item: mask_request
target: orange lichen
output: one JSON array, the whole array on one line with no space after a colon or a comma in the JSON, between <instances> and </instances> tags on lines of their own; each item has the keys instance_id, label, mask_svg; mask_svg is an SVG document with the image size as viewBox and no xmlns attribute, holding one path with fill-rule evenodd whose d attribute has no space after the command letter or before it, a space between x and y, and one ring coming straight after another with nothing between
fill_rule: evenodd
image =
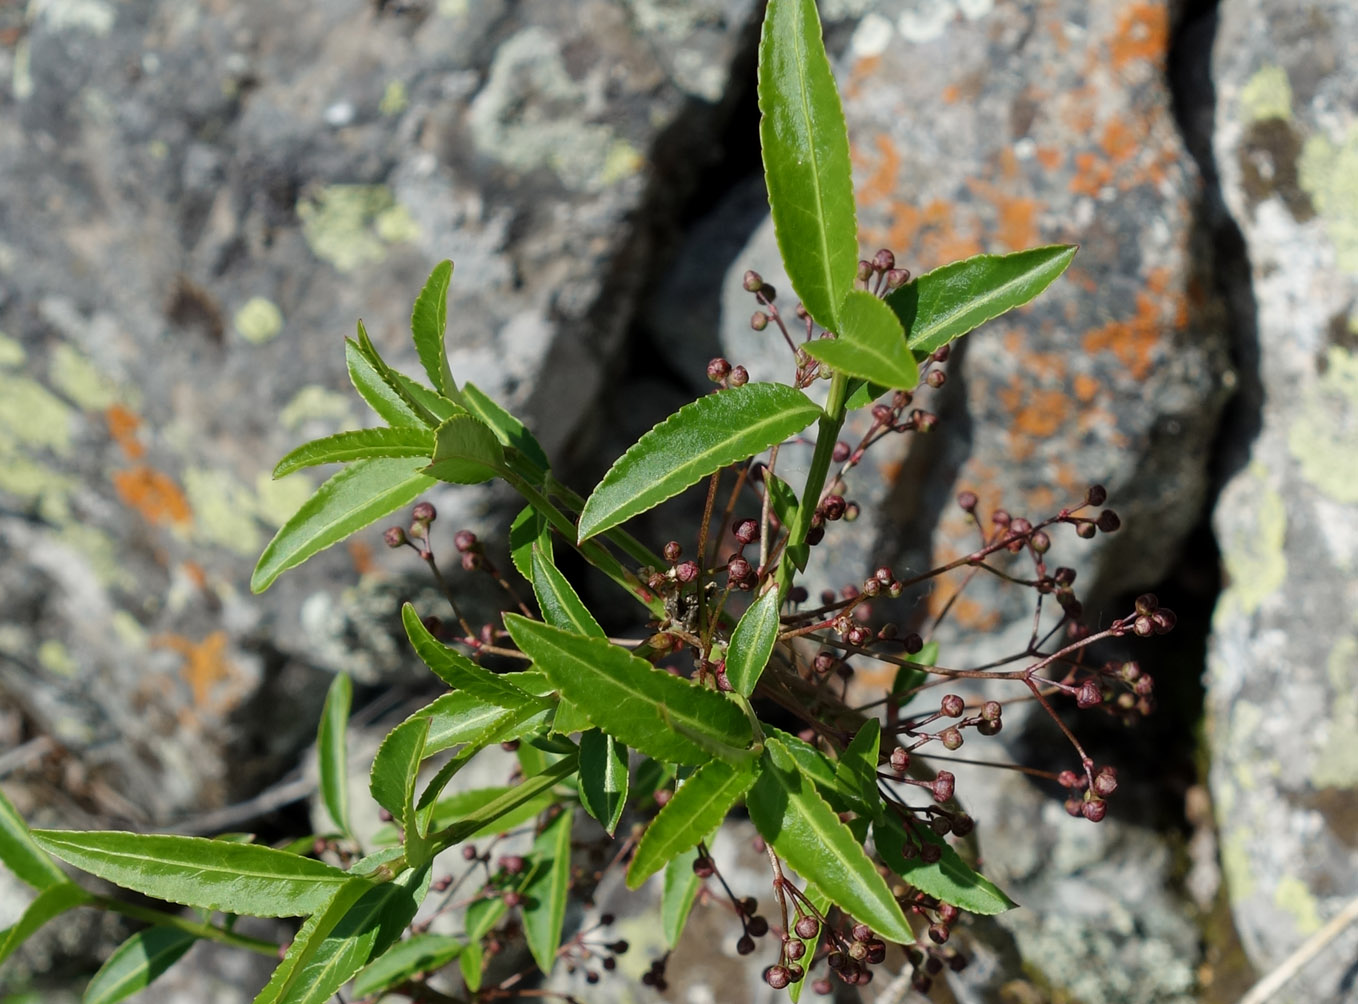
<instances>
[{"instance_id":1,"label":"orange lichen","mask_svg":"<svg viewBox=\"0 0 1358 1004\"><path fill-rule=\"evenodd\" d=\"M961 97L961 87L956 83L951 83L945 86L941 94L941 98L945 104L955 104Z\"/></svg>"},{"instance_id":2,"label":"orange lichen","mask_svg":"<svg viewBox=\"0 0 1358 1004\"><path fill-rule=\"evenodd\" d=\"M1123 5L1118 12L1114 34L1109 43L1109 50L1112 68L1119 70L1136 61L1148 61L1160 66L1166 58L1169 38L1169 22L1167 5L1163 3L1135 2Z\"/></svg>"},{"instance_id":3,"label":"orange lichen","mask_svg":"<svg viewBox=\"0 0 1358 1004\"><path fill-rule=\"evenodd\" d=\"M1068 395L1062 390L1032 388L1016 380L1009 386L998 391L997 397L1011 417L1009 428L1012 434L1036 438L1047 438L1055 434L1069 418L1071 409Z\"/></svg>"},{"instance_id":4,"label":"orange lichen","mask_svg":"<svg viewBox=\"0 0 1358 1004\"><path fill-rule=\"evenodd\" d=\"M204 589L207 584L207 575L205 570L202 565L194 561L190 560L183 562L181 567L185 575L194 586L199 589Z\"/></svg>"},{"instance_id":5,"label":"orange lichen","mask_svg":"<svg viewBox=\"0 0 1358 1004\"><path fill-rule=\"evenodd\" d=\"M1038 146L1035 152L1036 157L1040 165L1045 169L1051 171L1057 170L1063 162L1064 156L1063 151L1056 147Z\"/></svg>"},{"instance_id":6,"label":"orange lichen","mask_svg":"<svg viewBox=\"0 0 1358 1004\"><path fill-rule=\"evenodd\" d=\"M346 545L358 576L364 576L374 571L377 567L371 546L358 538L350 538Z\"/></svg>"},{"instance_id":7,"label":"orange lichen","mask_svg":"<svg viewBox=\"0 0 1358 1004\"><path fill-rule=\"evenodd\" d=\"M105 417L111 438L120 448L122 452L128 459L135 460L141 459L145 454L145 448L138 438L137 433L141 423L140 418L125 406L115 403L105 410Z\"/></svg>"},{"instance_id":8,"label":"orange lichen","mask_svg":"<svg viewBox=\"0 0 1358 1004\"><path fill-rule=\"evenodd\" d=\"M240 674L227 657L227 634L221 630L210 633L198 643L180 634L164 634L153 639L153 645L179 653L185 659L180 672L190 688L194 707L200 709L229 704L220 700L214 701L214 691L219 685Z\"/></svg>"},{"instance_id":9,"label":"orange lichen","mask_svg":"<svg viewBox=\"0 0 1358 1004\"><path fill-rule=\"evenodd\" d=\"M1188 297L1171 291L1174 278L1171 270L1161 267L1151 271L1147 281L1147 289L1136 296L1136 313L1130 318L1112 321L1086 332L1082 340L1084 351L1090 354L1106 350L1114 353L1134 379L1141 381L1149 375L1162 330L1168 323L1182 328L1188 321Z\"/></svg>"},{"instance_id":10,"label":"orange lichen","mask_svg":"<svg viewBox=\"0 0 1358 1004\"><path fill-rule=\"evenodd\" d=\"M1091 151L1083 151L1075 155L1075 171L1069 183L1070 192L1095 197L1111 182L1113 172L1111 165L1097 154Z\"/></svg>"},{"instance_id":11,"label":"orange lichen","mask_svg":"<svg viewBox=\"0 0 1358 1004\"><path fill-rule=\"evenodd\" d=\"M150 523L157 525L169 523L184 524L190 521L192 514L186 497L174 480L166 474L145 465L139 465L130 469L115 472L112 478L116 493L124 503L138 512Z\"/></svg>"},{"instance_id":12,"label":"orange lichen","mask_svg":"<svg viewBox=\"0 0 1358 1004\"><path fill-rule=\"evenodd\" d=\"M1104 153L1114 165L1124 163L1136 153L1141 137L1136 129L1121 118L1113 117L1105 123L1099 142Z\"/></svg>"},{"instance_id":13,"label":"orange lichen","mask_svg":"<svg viewBox=\"0 0 1358 1004\"><path fill-rule=\"evenodd\" d=\"M888 134L880 133L875 136L875 142L880 158L865 181L858 189L856 195L858 205L865 206L888 201L895 190L901 158ZM855 157L861 162L864 158Z\"/></svg>"},{"instance_id":14,"label":"orange lichen","mask_svg":"<svg viewBox=\"0 0 1358 1004\"><path fill-rule=\"evenodd\" d=\"M1099 391L1100 387L1099 381L1093 377L1086 374L1079 374L1074 378L1073 389L1078 400L1086 404L1092 401Z\"/></svg>"}]
</instances>

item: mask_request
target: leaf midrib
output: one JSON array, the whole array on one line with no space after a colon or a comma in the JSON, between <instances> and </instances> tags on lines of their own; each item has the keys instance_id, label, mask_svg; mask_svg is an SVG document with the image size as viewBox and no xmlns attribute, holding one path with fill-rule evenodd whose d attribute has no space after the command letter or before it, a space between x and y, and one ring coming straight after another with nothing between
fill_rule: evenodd
<instances>
[{"instance_id":1,"label":"leaf midrib","mask_svg":"<svg viewBox=\"0 0 1358 1004\"><path fill-rule=\"evenodd\" d=\"M1044 263L1042 268L1023 273L996 287L990 287L988 292L980 296L967 299L952 311L942 316L942 320L929 326L917 337L912 336L907 340L910 347L928 340L927 335L943 328L955 318L975 311L980 305L988 305L1015 286L1021 284L1032 276L1032 272L1044 271L1052 266L1059 256ZM998 262L1005 256L989 256Z\"/></svg>"}]
</instances>

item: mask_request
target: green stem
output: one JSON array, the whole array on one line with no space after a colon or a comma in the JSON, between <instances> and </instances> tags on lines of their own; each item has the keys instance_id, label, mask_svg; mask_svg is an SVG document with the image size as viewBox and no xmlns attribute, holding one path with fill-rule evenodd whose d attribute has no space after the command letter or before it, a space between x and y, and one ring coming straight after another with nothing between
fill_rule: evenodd
<instances>
[{"instance_id":1,"label":"green stem","mask_svg":"<svg viewBox=\"0 0 1358 1004\"><path fill-rule=\"evenodd\" d=\"M823 416L819 419L816 445L801 500L793 520L788 529L788 536L777 574L780 604L785 601L797 569L793 557L796 549L804 543L813 513L818 505L832 461L834 448L844 421L848 379L843 373L837 373L833 376Z\"/></svg>"},{"instance_id":2,"label":"green stem","mask_svg":"<svg viewBox=\"0 0 1358 1004\"><path fill-rule=\"evenodd\" d=\"M208 923L190 920L181 916L153 908L125 902L111 897L95 896L89 901L91 905L155 925L174 928L201 938L277 958L280 946L276 943L235 933Z\"/></svg>"}]
</instances>

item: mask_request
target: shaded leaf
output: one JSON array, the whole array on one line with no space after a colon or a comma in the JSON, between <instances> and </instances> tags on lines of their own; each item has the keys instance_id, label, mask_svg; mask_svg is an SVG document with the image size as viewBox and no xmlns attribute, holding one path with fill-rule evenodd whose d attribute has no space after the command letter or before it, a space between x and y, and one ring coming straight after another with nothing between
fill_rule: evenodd
<instances>
[{"instance_id":1,"label":"shaded leaf","mask_svg":"<svg viewBox=\"0 0 1358 1004\"><path fill-rule=\"evenodd\" d=\"M779 590L773 589L766 592L747 608L733 632L728 646L726 658L726 674L733 690L747 697L752 693L771 656L779 632Z\"/></svg>"},{"instance_id":2,"label":"shaded leaf","mask_svg":"<svg viewBox=\"0 0 1358 1004\"><path fill-rule=\"evenodd\" d=\"M710 746L702 745L701 739L742 752L751 742L750 725L738 706L720 695L657 668L604 639L579 636L508 613L504 621L517 646L537 664L567 700L589 707L589 715L597 726L647 755L672 762L702 764L711 758Z\"/></svg>"},{"instance_id":3,"label":"shaded leaf","mask_svg":"<svg viewBox=\"0 0 1358 1004\"><path fill-rule=\"evenodd\" d=\"M603 638L606 634L566 578L535 545L531 553L532 573L531 582L545 621L552 626L581 635Z\"/></svg>"},{"instance_id":4,"label":"shaded leaf","mask_svg":"<svg viewBox=\"0 0 1358 1004\"><path fill-rule=\"evenodd\" d=\"M558 813L535 839L532 853L540 864L521 891L524 898L522 913L525 939L536 963L543 973L551 973L560 942L565 913L571 868L571 842L572 813L568 810Z\"/></svg>"},{"instance_id":5,"label":"shaded leaf","mask_svg":"<svg viewBox=\"0 0 1358 1004\"><path fill-rule=\"evenodd\" d=\"M509 532L509 544L512 563L524 579L531 584L533 580L532 563L532 551L535 546L539 548L549 561L554 559L550 527L547 520L529 504L519 512L511 524Z\"/></svg>"},{"instance_id":6,"label":"shaded leaf","mask_svg":"<svg viewBox=\"0 0 1358 1004\"><path fill-rule=\"evenodd\" d=\"M581 542L655 506L724 467L758 454L803 430L821 415L821 409L799 390L779 384L752 383L716 392L689 403L646 433L616 461L587 500L579 520L578 535Z\"/></svg>"},{"instance_id":7,"label":"shaded leaf","mask_svg":"<svg viewBox=\"0 0 1358 1004\"><path fill-rule=\"evenodd\" d=\"M421 716L407 720L388 733L375 754L370 773L370 791L378 804L389 811L399 826L404 827L408 861L416 867L424 863L426 847L421 839L423 832L415 812L415 792L420 766L424 756L425 744L431 722L429 718Z\"/></svg>"},{"instance_id":8,"label":"shaded leaf","mask_svg":"<svg viewBox=\"0 0 1358 1004\"><path fill-rule=\"evenodd\" d=\"M492 479L504 468L503 449L495 435L485 424L467 414L455 414L438 426L432 461L423 472L442 481L458 484L476 484Z\"/></svg>"},{"instance_id":9,"label":"shaded leaf","mask_svg":"<svg viewBox=\"0 0 1358 1004\"><path fill-rule=\"evenodd\" d=\"M661 908L661 923L666 945L671 949L677 945L703 880L692 870L699 851L696 846L671 859L665 866Z\"/></svg>"},{"instance_id":10,"label":"shaded leaf","mask_svg":"<svg viewBox=\"0 0 1358 1004\"><path fill-rule=\"evenodd\" d=\"M1002 255L979 255L942 266L899 288L887 297L887 301L906 329L909 347L920 355L928 354L987 321L1031 300L1065 270L1077 250L1076 245L1053 245Z\"/></svg>"},{"instance_id":11,"label":"shaded leaf","mask_svg":"<svg viewBox=\"0 0 1358 1004\"><path fill-rule=\"evenodd\" d=\"M418 973L432 973L445 966L461 953L465 943L460 939L444 935L424 933L397 942L360 972L353 985L354 996L360 998L370 997L402 983Z\"/></svg>"},{"instance_id":12,"label":"shaded leaf","mask_svg":"<svg viewBox=\"0 0 1358 1004\"><path fill-rule=\"evenodd\" d=\"M579 769L577 756L571 755L562 758L538 775L526 779L500 796L483 805L440 833L440 837L449 845L460 843L511 813L550 790Z\"/></svg>"},{"instance_id":13,"label":"shaded leaf","mask_svg":"<svg viewBox=\"0 0 1358 1004\"><path fill-rule=\"evenodd\" d=\"M512 786L494 786L458 792L441 799L434 805L430 814L430 829L438 830L444 829L466 818L490 802L507 794L513 790ZM511 829L531 819L547 808L554 800L555 796L549 789L485 825L483 829L470 834L467 839L473 839Z\"/></svg>"},{"instance_id":14,"label":"shaded leaf","mask_svg":"<svg viewBox=\"0 0 1358 1004\"><path fill-rule=\"evenodd\" d=\"M636 889L649 877L678 855L697 845L707 835L717 829L732 807L749 789L755 778L754 771L731 766L719 760L713 760L700 767L680 786L646 829L627 872L626 881L629 888Z\"/></svg>"},{"instance_id":15,"label":"shaded leaf","mask_svg":"<svg viewBox=\"0 0 1358 1004\"><path fill-rule=\"evenodd\" d=\"M883 938L900 943L913 943L914 935L890 889L859 842L828 803L816 791L811 779L801 771L783 743L775 736L766 737L763 771L745 799L749 814L760 834L797 872L858 921L867 924Z\"/></svg>"},{"instance_id":16,"label":"shaded leaf","mask_svg":"<svg viewBox=\"0 0 1358 1004\"><path fill-rule=\"evenodd\" d=\"M769 0L764 20L758 59L758 102L761 113L760 140L771 212L778 246L793 288L813 318L827 330L839 330L838 308L855 279L858 256L857 233L847 130L839 96L821 36L820 23L814 0Z\"/></svg>"},{"instance_id":17,"label":"shaded leaf","mask_svg":"<svg viewBox=\"0 0 1358 1004\"><path fill-rule=\"evenodd\" d=\"M462 402L469 412L492 429L502 444L516 449L539 470L545 473L550 469L550 464L542 447L533 435L521 422L473 384L469 382L463 386Z\"/></svg>"},{"instance_id":18,"label":"shaded leaf","mask_svg":"<svg viewBox=\"0 0 1358 1004\"><path fill-rule=\"evenodd\" d=\"M447 398L457 399L458 390L450 370L445 347L447 308L447 295L453 271L453 262L444 260L434 267L412 309L411 328L415 348L433 388Z\"/></svg>"},{"instance_id":19,"label":"shaded leaf","mask_svg":"<svg viewBox=\"0 0 1358 1004\"><path fill-rule=\"evenodd\" d=\"M897 711L906 707L920 691L921 687L927 682L930 676L921 666L934 666L939 650L938 642L932 641L925 644L922 650L909 658L914 665L903 665L898 668L889 694L897 701Z\"/></svg>"},{"instance_id":20,"label":"shaded leaf","mask_svg":"<svg viewBox=\"0 0 1358 1004\"><path fill-rule=\"evenodd\" d=\"M408 637L416 652L431 671L452 689L468 692L480 700L505 708L522 708L529 705L544 706L543 702L514 686L506 677L476 664L456 650L442 644L428 630L411 604L406 601L401 609L402 621Z\"/></svg>"},{"instance_id":21,"label":"shaded leaf","mask_svg":"<svg viewBox=\"0 0 1358 1004\"><path fill-rule=\"evenodd\" d=\"M144 989L182 957L197 939L193 934L171 927L153 926L132 935L117 948L89 982L82 997L82 1004L114 1004Z\"/></svg>"},{"instance_id":22,"label":"shaded leaf","mask_svg":"<svg viewBox=\"0 0 1358 1004\"><path fill-rule=\"evenodd\" d=\"M423 401L426 395L438 400L437 395L387 365L378 352L370 337L362 320L357 321L357 349L371 367L379 374L382 381L391 391L398 395L406 406L416 414L421 424L427 427L436 427L446 415L441 415L438 409L432 409Z\"/></svg>"},{"instance_id":23,"label":"shaded leaf","mask_svg":"<svg viewBox=\"0 0 1358 1004\"><path fill-rule=\"evenodd\" d=\"M912 389L918 381L918 367L911 349L907 346L904 331L899 320L888 305L866 290L851 290L840 307L840 329L836 338L813 340L803 346L808 354L830 366L837 372L865 379L888 388Z\"/></svg>"},{"instance_id":24,"label":"shaded leaf","mask_svg":"<svg viewBox=\"0 0 1358 1004\"><path fill-rule=\"evenodd\" d=\"M0 790L0 862L19 879L39 891L70 882L65 873L34 841L26 824L4 794Z\"/></svg>"},{"instance_id":25,"label":"shaded leaf","mask_svg":"<svg viewBox=\"0 0 1358 1004\"><path fill-rule=\"evenodd\" d=\"M338 673L330 685L322 712L316 743L319 767L319 785L324 802L331 818L343 833L350 835L347 756L347 726L352 700L352 682L346 673Z\"/></svg>"},{"instance_id":26,"label":"shaded leaf","mask_svg":"<svg viewBox=\"0 0 1358 1004\"><path fill-rule=\"evenodd\" d=\"M300 564L312 556L416 499L437 482L417 471L418 464L408 459L373 459L357 461L328 479L279 530L262 552L251 578L251 590L257 594L268 588L281 573Z\"/></svg>"},{"instance_id":27,"label":"shaded leaf","mask_svg":"<svg viewBox=\"0 0 1358 1004\"><path fill-rule=\"evenodd\" d=\"M874 718L869 718L863 724L852 740L839 757L836 768L836 777L855 792L862 805L872 810L866 814L873 818L879 817L883 810L877 779L881 733L880 722Z\"/></svg>"},{"instance_id":28,"label":"shaded leaf","mask_svg":"<svg viewBox=\"0 0 1358 1004\"><path fill-rule=\"evenodd\" d=\"M41 890L12 926L0 931L0 963L9 957L24 941L48 922L68 910L88 902L91 897L81 888L63 877L63 881Z\"/></svg>"},{"instance_id":29,"label":"shaded leaf","mask_svg":"<svg viewBox=\"0 0 1358 1004\"><path fill-rule=\"evenodd\" d=\"M887 388L862 379L856 379L850 385L845 406L846 411L853 411L868 406L874 402L886 392Z\"/></svg>"},{"instance_id":30,"label":"shaded leaf","mask_svg":"<svg viewBox=\"0 0 1358 1004\"><path fill-rule=\"evenodd\" d=\"M580 770L580 796L582 805L591 816L598 821L611 836L619 822L628 794L629 772L627 747L611 736L594 728L581 733L579 748Z\"/></svg>"},{"instance_id":31,"label":"shaded leaf","mask_svg":"<svg viewBox=\"0 0 1358 1004\"><path fill-rule=\"evenodd\" d=\"M309 442L289 452L276 465L272 476L276 479L306 467L323 464L377 458L427 458L433 450L434 438L427 429L408 426L390 428L376 428L347 431Z\"/></svg>"},{"instance_id":32,"label":"shaded leaf","mask_svg":"<svg viewBox=\"0 0 1358 1004\"><path fill-rule=\"evenodd\" d=\"M397 387L394 379L389 378L390 371L384 366L375 365L355 340L345 339L346 362L351 382L360 395L379 417L392 426L400 426L428 428L421 416L405 399Z\"/></svg>"},{"instance_id":33,"label":"shaded leaf","mask_svg":"<svg viewBox=\"0 0 1358 1004\"><path fill-rule=\"evenodd\" d=\"M55 856L95 876L132 891L169 902L228 913L264 917L301 916L321 908L350 876L326 863L258 845L211 840L199 837L106 831L37 830L32 833L38 844Z\"/></svg>"},{"instance_id":34,"label":"shaded leaf","mask_svg":"<svg viewBox=\"0 0 1358 1004\"><path fill-rule=\"evenodd\" d=\"M941 859L933 864L925 864L918 854L907 859L900 851L907 842L918 846L918 840L908 835L903 824L894 814L888 813L873 825L874 846L883 863L905 881L926 893L974 914L991 916L1017 906L1003 891L964 862L953 848L926 826L918 826L914 831L918 837L941 848Z\"/></svg>"}]
</instances>

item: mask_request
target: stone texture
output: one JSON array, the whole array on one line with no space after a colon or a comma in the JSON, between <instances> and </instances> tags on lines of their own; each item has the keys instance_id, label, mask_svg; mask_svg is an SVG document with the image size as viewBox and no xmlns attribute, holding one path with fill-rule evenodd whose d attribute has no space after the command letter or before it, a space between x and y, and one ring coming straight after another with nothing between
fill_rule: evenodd
<instances>
[{"instance_id":1,"label":"stone texture","mask_svg":"<svg viewBox=\"0 0 1358 1004\"><path fill-rule=\"evenodd\" d=\"M599 390L641 278L651 237L642 212L661 173L666 191L681 190L702 149L676 165L665 144L683 144L713 128L752 0L626 3L364 2L241 4L53 0L5 7L1 50L0 165L4 180L0 274L0 682L26 712L29 730L56 735L124 799L87 807L146 825L245 793L311 730L329 669L376 680L409 661L389 638L397 574L415 570L364 536L283 579L262 601L247 594L248 572L263 543L320 478L309 472L271 483L270 465L291 445L365 420L344 374L342 341L362 315L378 345L408 370L415 359L404 343L409 308L433 261L453 257L452 369L533 419L549 450L559 455ZM461 491L437 496L446 524L494 525L501 513L491 492ZM264 766L231 767L242 754Z\"/></svg>"},{"instance_id":2,"label":"stone texture","mask_svg":"<svg viewBox=\"0 0 1358 1004\"><path fill-rule=\"evenodd\" d=\"M1245 948L1258 968L1268 972L1358 893L1358 744L1358 617L1358 523L1358 104L1358 78L1350 55L1358 44L1358 10L1344 2L1294 4L1247 0L1223 7L1213 55L1217 107L1213 148L1227 205L1244 238L1257 317L1257 373L1248 402L1252 422L1227 444L1231 472L1213 516L1228 580L1214 616L1209 663L1209 733L1212 790L1222 841L1222 861L1231 908ZM1350 929L1284 989L1277 1001L1351 1000L1355 992L1351 966L1358 934Z\"/></svg>"}]
</instances>

